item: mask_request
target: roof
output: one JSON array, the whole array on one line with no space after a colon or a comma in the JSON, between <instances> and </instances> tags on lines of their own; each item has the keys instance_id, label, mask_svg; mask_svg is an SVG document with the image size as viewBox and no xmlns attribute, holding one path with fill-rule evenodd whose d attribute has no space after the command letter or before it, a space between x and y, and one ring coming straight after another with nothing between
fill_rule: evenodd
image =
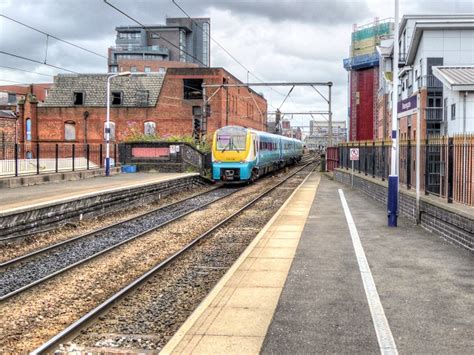
<instances>
[{"instance_id":1,"label":"roof","mask_svg":"<svg viewBox=\"0 0 474 355\"><path fill-rule=\"evenodd\" d=\"M445 66L433 67L433 74L446 86L450 89L456 91L474 91L474 65L472 66Z\"/></svg>"},{"instance_id":2,"label":"roof","mask_svg":"<svg viewBox=\"0 0 474 355\"><path fill-rule=\"evenodd\" d=\"M412 15L416 21L408 50L406 64L409 65L413 64L423 32L427 30L465 30L474 29L474 14L463 14L461 15L426 15L425 17L416 15ZM404 26L400 28L401 33L406 23L405 15L403 20Z\"/></svg>"},{"instance_id":3,"label":"roof","mask_svg":"<svg viewBox=\"0 0 474 355\"><path fill-rule=\"evenodd\" d=\"M0 110L0 118L9 118L16 119L16 117L17 117L15 112L10 110Z\"/></svg>"},{"instance_id":4,"label":"roof","mask_svg":"<svg viewBox=\"0 0 474 355\"><path fill-rule=\"evenodd\" d=\"M106 96L107 79L111 74L59 74L54 79L54 83L53 88L49 89L47 99L39 106L56 107L67 107L74 106L74 92L84 92L84 106L91 107L106 107ZM155 106L163 84L165 73L152 73L148 74L133 75L128 77L123 76L111 79L111 91L122 91L123 103L120 107L153 107ZM143 91L148 91L148 99L146 102L143 98Z\"/></svg>"}]
</instances>

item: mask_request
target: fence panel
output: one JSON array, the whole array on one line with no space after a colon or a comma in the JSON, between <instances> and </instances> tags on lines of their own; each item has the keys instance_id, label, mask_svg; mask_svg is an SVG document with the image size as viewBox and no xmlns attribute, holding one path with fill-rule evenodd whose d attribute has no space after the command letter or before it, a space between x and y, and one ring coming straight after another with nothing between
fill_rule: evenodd
<instances>
[{"instance_id":1,"label":"fence panel","mask_svg":"<svg viewBox=\"0 0 474 355\"><path fill-rule=\"evenodd\" d=\"M474 134L468 134L451 137L431 137L422 141L420 147L420 189L427 194L435 195L448 200L448 202L457 202L470 206L474 206ZM350 148L359 148L359 160L354 162L354 168L356 172L385 180L390 174L391 152L391 140L377 140L366 142L353 142L341 143L337 148L331 147L327 149L328 163L328 170L337 167L351 170L350 153ZM399 183L409 189L416 187L416 142L404 140L399 142ZM330 168L331 159L337 160L337 164Z\"/></svg>"}]
</instances>

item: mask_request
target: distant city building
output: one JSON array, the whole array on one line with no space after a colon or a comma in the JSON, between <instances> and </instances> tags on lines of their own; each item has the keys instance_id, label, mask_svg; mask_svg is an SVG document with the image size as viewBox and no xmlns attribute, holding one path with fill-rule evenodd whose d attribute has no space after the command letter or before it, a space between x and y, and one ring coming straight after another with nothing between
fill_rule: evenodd
<instances>
[{"instance_id":1,"label":"distant city building","mask_svg":"<svg viewBox=\"0 0 474 355\"><path fill-rule=\"evenodd\" d=\"M329 126L327 122L318 121L310 120L310 134L305 139L305 144L309 150L310 149L317 150L325 148L327 145L329 134ZM334 146L342 142L346 141L347 132L346 123L345 121L332 121L332 142Z\"/></svg>"},{"instance_id":2,"label":"distant city building","mask_svg":"<svg viewBox=\"0 0 474 355\"><path fill-rule=\"evenodd\" d=\"M115 46L110 48L108 64L110 72L127 71L158 72L170 67L182 67L183 63L192 64L205 67L210 66L210 18L166 18L166 25L151 25L144 28L140 26L124 26L116 27L117 34Z\"/></svg>"}]
</instances>

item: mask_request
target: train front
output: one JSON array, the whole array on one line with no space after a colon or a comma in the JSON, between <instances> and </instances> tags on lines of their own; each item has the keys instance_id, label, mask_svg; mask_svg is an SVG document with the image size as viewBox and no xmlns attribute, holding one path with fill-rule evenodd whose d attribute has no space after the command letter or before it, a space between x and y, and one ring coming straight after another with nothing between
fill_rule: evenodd
<instances>
[{"instance_id":1,"label":"train front","mask_svg":"<svg viewBox=\"0 0 474 355\"><path fill-rule=\"evenodd\" d=\"M251 178L252 169L255 163L249 158L251 147L251 135L247 129L239 126L226 126L216 131L214 135L212 147L212 178L216 181L233 182L246 181Z\"/></svg>"}]
</instances>

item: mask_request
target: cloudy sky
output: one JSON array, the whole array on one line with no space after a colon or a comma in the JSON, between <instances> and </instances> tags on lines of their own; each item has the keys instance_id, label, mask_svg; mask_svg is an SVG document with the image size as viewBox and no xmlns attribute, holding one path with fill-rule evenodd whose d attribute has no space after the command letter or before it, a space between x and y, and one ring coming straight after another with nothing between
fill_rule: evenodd
<instances>
[{"instance_id":1,"label":"cloudy sky","mask_svg":"<svg viewBox=\"0 0 474 355\"><path fill-rule=\"evenodd\" d=\"M345 120L347 109L347 75L342 66L342 59L348 56L352 26L355 22L360 25L372 22L376 16L380 19L393 17L394 0L176 0L193 17L207 16L211 18L211 36L221 44L254 74L264 81L333 81L333 120ZM106 56L108 47L115 44L115 26L134 24L101 0L0 0L0 14L11 18ZM0 20L0 50L44 62L46 54L46 36L11 21L2 16ZM104 73L107 68L106 59L83 51L49 38L46 59L48 63L81 73ZM53 75L61 71L42 65L0 54L0 84L51 82ZM164 23L166 17L180 17L184 16L171 0L108 0L113 4L143 23L150 24ZM474 0L400 0L400 15L422 13L474 13ZM296 88L282 107L283 112L302 112L328 109L313 89ZM224 67L245 82L248 73L215 44L211 42L211 65ZM269 102L269 111L280 106L288 89L279 87L272 90L256 88L264 93ZM294 124L307 126L310 117L293 117ZM6 67L33 71L43 75L14 70ZM259 81L250 75L250 81Z\"/></svg>"}]
</instances>

